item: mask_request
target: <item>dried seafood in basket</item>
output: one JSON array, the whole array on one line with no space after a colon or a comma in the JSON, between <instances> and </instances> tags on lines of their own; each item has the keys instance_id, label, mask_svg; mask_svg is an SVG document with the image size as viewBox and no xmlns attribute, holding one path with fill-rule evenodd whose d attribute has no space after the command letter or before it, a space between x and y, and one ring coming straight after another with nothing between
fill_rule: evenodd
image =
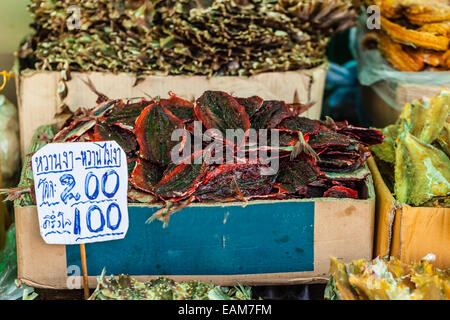
<instances>
[{"instance_id":1,"label":"dried seafood in basket","mask_svg":"<svg viewBox=\"0 0 450 320\"><path fill-rule=\"evenodd\" d=\"M187 282L183 282L179 283L167 278L160 278L144 282L137 281L134 277L122 274L116 277L112 276L105 276L104 269L102 273L97 279L98 283L96 288L88 300L252 300L251 287L243 286L239 284L233 288L217 286L212 283L206 283L194 280Z\"/></svg>"},{"instance_id":2,"label":"dried seafood in basket","mask_svg":"<svg viewBox=\"0 0 450 320\"><path fill-rule=\"evenodd\" d=\"M417 206L439 206L450 207L450 161L448 148L450 121L450 91L443 90L438 96L427 98L419 99L405 105L397 123L382 129L385 138L383 143L369 147L377 161L384 170L383 175L386 180L395 182L391 190L399 202Z\"/></svg>"},{"instance_id":3,"label":"dried seafood in basket","mask_svg":"<svg viewBox=\"0 0 450 320\"><path fill-rule=\"evenodd\" d=\"M369 48L375 42L382 55L394 68L403 71L411 71L415 72L424 70L443 71L450 71L450 2L445 0L433 0L429 1L417 0L365 0L366 6L376 5L380 8L381 30L367 33L362 40L363 48Z\"/></svg>"},{"instance_id":4,"label":"dried seafood in basket","mask_svg":"<svg viewBox=\"0 0 450 320\"><path fill-rule=\"evenodd\" d=\"M306 0L300 1L284 0L270 1L248 0L189 0L175 1L171 0L135 1L119 0L115 1L105 0L66 0L62 1L32 0L28 10L32 13L34 34L22 43L18 52L22 69L45 70L57 70L123 72L147 74L246 75L270 71L282 71L313 68L325 62L325 47L331 35L353 26L357 14L351 0Z\"/></svg>"},{"instance_id":5,"label":"dried seafood in basket","mask_svg":"<svg viewBox=\"0 0 450 320\"><path fill-rule=\"evenodd\" d=\"M425 260L411 264L407 264L400 261L393 257L377 258L371 261L361 260L356 260L349 263L343 263L332 257L330 265L330 279L325 290L325 299L332 300L450 300L450 269L442 270L433 267L431 263Z\"/></svg>"},{"instance_id":6,"label":"dried seafood in basket","mask_svg":"<svg viewBox=\"0 0 450 320\"><path fill-rule=\"evenodd\" d=\"M330 197L364 199L367 170L364 164L370 153L366 147L383 142L383 135L377 130L354 127L345 122L336 123L330 118L324 121L300 117L297 109L281 101L263 101L260 97L237 98L221 91L206 91L193 104L170 93L170 99L151 99L111 100L107 99L91 110L79 110L49 139L54 142L101 141L110 139L118 142L127 154L129 171L129 202L159 204L163 206L150 220L157 218L166 222L169 215L193 202L220 202L321 197ZM178 141L173 140L174 133L178 133ZM233 135L229 138L228 134L230 130ZM176 109L184 109L177 114Z\"/></svg>"}]
</instances>

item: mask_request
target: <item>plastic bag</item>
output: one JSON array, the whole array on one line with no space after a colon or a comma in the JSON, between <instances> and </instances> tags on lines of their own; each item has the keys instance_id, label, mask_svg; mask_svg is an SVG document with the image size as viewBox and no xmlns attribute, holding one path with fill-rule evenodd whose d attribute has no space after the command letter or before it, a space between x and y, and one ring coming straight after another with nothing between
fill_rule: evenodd
<instances>
[{"instance_id":1,"label":"plastic bag","mask_svg":"<svg viewBox=\"0 0 450 320\"><path fill-rule=\"evenodd\" d=\"M20 298L24 298L28 299L36 297L36 295L32 293L34 289L30 287L23 285L19 287L16 286L17 270L17 262L15 232L15 225L12 224L6 234L6 242L4 248L0 252L0 300L16 300Z\"/></svg>"},{"instance_id":2,"label":"plastic bag","mask_svg":"<svg viewBox=\"0 0 450 320\"><path fill-rule=\"evenodd\" d=\"M18 130L19 132L19 127L16 107L2 95L0 95L0 161L1 167L2 187L7 187L15 183L11 180L17 172L20 166L20 148Z\"/></svg>"},{"instance_id":3,"label":"plastic bag","mask_svg":"<svg viewBox=\"0 0 450 320\"><path fill-rule=\"evenodd\" d=\"M324 102L323 113L332 117L333 119L338 121L347 120L357 125L368 126L369 124L361 103L359 88L359 84L357 76L357 64L355 60L351 60L342 65L331 63L327 73L326 84L326 92Z\"/></svg>"},{"instance_id":4,"label":"plastic bag","mask_svg":"<svg viewBox=\"0 0 450 320\"><path fill-rule=\"evenodd\" d=\"M389 66L383 58L378 50L363 50L361 43L362 37L369 31L366 27L367 15L361 15L359 19L357 28L353 28L350 32L350 47L351 51L358 63L358 78L361 85L369 86L389 105L394 109L398 111L402 110L403 105L398 105L396 101L396 92L399 84L407 84L425 86L438 86L435 93L438 94L441 87L450 87L450 71L432 72L433 71L410 72L398 71Z\"/></svg>"}]
</instances>

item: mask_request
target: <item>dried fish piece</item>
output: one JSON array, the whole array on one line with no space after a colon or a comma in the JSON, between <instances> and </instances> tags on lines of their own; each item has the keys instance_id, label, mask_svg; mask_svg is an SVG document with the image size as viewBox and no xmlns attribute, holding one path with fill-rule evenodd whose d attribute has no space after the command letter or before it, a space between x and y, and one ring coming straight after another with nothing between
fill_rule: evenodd
<instances>
[{"instance_id":1,"label":"dried fish piece","mask_svg":"<svg viewBox=\"0 0 450 320\"><path fill-rule=\"evenodd\" d=\"M223 164L216 167L207 174L202 183L196 191L194 196L203 201L217 201L221 202L236 201L244 201L249 200L256 196L262 196L270 194L277 175L276 174L268 175L263 173L270 168L266 165L255 163L245 163L243 164Z\"/></svg>"},{"instance_id":2,"label":"dried fish piece","mask_svg":"<svg viewBox=\"0 0 450 320\"><path fill-rule=\"evenodd\" d=\"M176 96L176 95L171 92L169 92L170 99L160 99L159 102L162 106L166 107L169 111L179 119L183 121L184 123L189 122L194 120L194 104L191 102Z\"/></svg>"},{"instance_id":3,"label":"dried fish piece","mask_svg":"<svg viewBox=\"0 0 450 320\"><path fill-rule=\"evenodd\" d=\"M151 162L139 157L135 162L135 166L130 176L130 183L136 188L151 194L154 194L155 192L154 188L161 179L163 174L163 168L156 163Z\"/></svg>"},{"instance_id":4,"label":"dried fish piece","mask_svg":"<svg viewBox=\"0 0 450 320\"><path fill-rule=\"evenodd\" d=\"M261 107L264 101L263 99L257 96L251 96L253 97L245 98L235 98L237 102L245 108L246 112L249 116L250 117L252 117L254 113L258 111Z\"/></svg>"},{"instance_id":5,"label":"dried fish piece","mask_svg":"<svg viewBox=\"0 0 450 320\"><path fill-rule=\"evenodd\" d=\"M171 136L167 133L171 133L177 129L183 129L184 125L182 121L176 117L165 107L159 103L154 103L144 109L136 120L136 135L137 141L140 147L140 156L145 159L165 165L169 163L171 159L171 150L179 143L176 141L172 141Z\"/></svg>"},{"instance_id":6,"label":"dried fish piece","mask_svg":"<svg viewBox=\"0 0 450 320\"><path fill-rule=\"evenodd\" d=\"M124 129L131 131L135 130L135 124L136 118L140 115L144 108L152 103L152 101L141 100L141 102L133 103L117 103L111 111L109 112L107 117L105 117L104 122L109 125L116 125Z\"/></svg>"},{"instance_id":7,"label":"dried fish piece","mask_svg":"<svg viewBox=\"0 0 450 320\"><path fill-rule=\"evenodd\" d=\"M333 186L324 193L324 197L343 198L348 198L359 199L358 193L357 191L350 188L345 187L341 186Z\"/></svg>"},{"instance_id":8,"label":"dried fish piece","mask_svg":"<svg viewBox=\"0 0 450 320\"><path fill-rule=\"evenodd\" d=\"M118 126L114 125L109 125L101 121L97 121L94 127L94 131L93 136L91 141L104 141L113 140L117 142L124 151L126 153L134 152L137 148L137 144L135 136L129 131Z\"/></svg>"},{"instance_id":9,"label":"dried fish piece","mask_svg":"<svg viewBox=\"0 0 450 320\"><path fill-rule=\"evenodd\" d=\"M250 119L243 106L238 103L232 96L226 93L218 91L205 91L197 100L194 109L195 115L207 129L218 129L222 134L225 139L228 130L232 130L241 129L243 134L247 132L250 127Z\"/></svg>"},{"instance_id":10,"label":"dried fish piece","mask_svg":"<svg viewBox=\"0 0 450 320\"><path fill-rule=\"evenodd\" d=\"M293 112L285 102L281 101L264 101L262 105L257 112L255 112L251 118L251 127L257 130L262 129L273 129L278 128L278 126L283 120L291 117L294 115Z\"/></svg>"},{"instance_id":11,"label":"dried fish piece","mask_svg":"<svg viewBox=\"0 0 450 320\"><path fill-rule=\"evenodd\" d=\"M161 179L154 188L154 191L157 196L163 199L172 199L176 202L189 197L193 194L203 181L203 179L209 170L207 154L204 159L205 152L202 150L196 154L192 154L190 163L184 163L176 164L171 162L167 167Z\"/></svg>"},{"instance_id":12,"label":"dried fish piece","mask_svg":"<svg viewBox=\"0 0 450 320\"><path fill-rule=\"evenodd\" d=\"M301 154L293 160L284 161L280 163L280 171L277 178L275 186L278 189L283 193L294 193L301 192L305 193L305 187L312 182L318 179L322 174L314 158L305 154Z\"/></svg>"}]
</instances>

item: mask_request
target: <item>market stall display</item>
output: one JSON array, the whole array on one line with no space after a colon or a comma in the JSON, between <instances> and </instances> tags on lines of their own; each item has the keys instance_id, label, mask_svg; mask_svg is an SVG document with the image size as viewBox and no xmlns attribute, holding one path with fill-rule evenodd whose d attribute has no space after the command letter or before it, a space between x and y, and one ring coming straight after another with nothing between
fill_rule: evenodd
<instances>
[{"instance_id":1,"label":"market stall display","mask_svg":"<svg viewBox=\"0 0 450 320\"><path fill-rule=\"evenodd\" d=\"M363 198L363 190L368 172L364 170L364 162L370 154L366 147L383 141L383 135L377 130L354 127L345 122L336 123L330 118L324 121L299 117L305 106L289 106L282 101L265 101L259 97L238 98L221 91L206 91L194 103L180 98L172 93L169 99L144 100L111 100L98 92L100 105L93 109L79 109L53 137L43 137L51 142L82 142L115 140L128 155L130 186L128 197L133 202L164 205L151 219L158 218L167 222L171 214L193 202L221 202L322 197L349 198ZM231 138L238 140L226 140L229 129L240 130L241 134ZM208 135L208 140L195 142L202 135L208 133L207 129L217 131ZM270 157L276 157L280 169L271 167ZM180 130L180 142L172 138L175 130ZM23 188L32 191L32 180ZM173 155L184 158L176 162ZM264 140L259 130L265 130ZM260 155L265 151L265 159Z\"/></svg>"},{"instance_id":2,"label":"market stall display","mask_svg":"<svg viewBox=\"0 0 450 320\"><path fill-rule=\"evenodd\" d=\"M15 216L19 233L20 280L26 283L39 283L41 287L67 288L67 266L80 264L80 251L72 246L53 246L44 243L41 238L33 198L30 159L34 152L51 142L101 141L109 138L116 141L128 152L130 185L128 209L130 229L124 239L103 243L91 243L86 251L90 287L95 287L95 278L105 266L115 274L127 273L139 276L139 282L163 274L176 281L202 280L221 285L240 283L245 285L311 283L324 281L328 271L327 260L331 253L349 258L372 258L374 223L374 197L372 179L364 163L369 154L366 146L381 142L383 137L378 130L354 127L345 122L334 122L330 117L323 121L310 119L299 116L306 106L290 105L278 100L265 100L256 96L239 98L220 91L206 91L193 103L171 94L168 98L111 100L96 92L102 102L93 109L81 109L58 130L57 125L41 127L36 133L26 157L20 187L11 191L15 200ZM180 150L171 138L173 131L180 130L186 149L192 152L193 161L201 154L199 163L174 163L170 150ZM271 169L258 154L260 150L279 151L280 170L262 175L261 169ZM216 155L230 147L233 163L206 163ZM252 141L250 132L258 129L267 130L269 140ZM228 139L225 131L228 127L242 131L243 139ZM191 146L197 135L206 134L213 135L201 142L198 152ZM157 221L146 225L149 217L163 221L169 227L165 228ZM280 135L280 144L271 145L274 138L272 130ZM212 141L224 143L212 152L209 146ZM197 133L195 129L198 124L205 129ZM251 151L257 151L257 157L252 160ZM48 261L52 261L52 270L50 274ZM182 209L179 214L170 214ZM129 263L138 259L139 263Z\"/></svg>"},{"instance_id":3,"label":"market stall display","mask_svg":"<svg viewBox=\"0 0 450 320\"><path fill-rule=\"evenodd\" d=\"M340 262L335 258L331 258L330 271L330 278L325 293L325 298L332 300L450 300L450 269L442 270L434 267L431 262L424 260L416 263L408 264L391 257L379 258L379 257L371 261L358 260L347 263Z\"/></svg>"},{"instance_id":4,"label":"market stall display","mask_svg":"<svg viewBox=\"0 0 450 320\"><path fill-rule=\"evenodd\" d=\"M374 157L368 160L374 179L378 205L377 216L376 254L380 256L388 255L393 256L405 262L412 262L417 261L430 252L437 256L433 264L438 267L443 268L450 268L450 257L448 249L450 244L449 219L450 209L449 205L450 187L450 162L447 151L449 111L449 92L446 88L439 95L432 97L424 97L406 104L403 112L400 116L397 123L382 129L385 136L384 142L378 146L371 147Z\"/></svg>"},{"instance_id":5,"label":"market stall display","mask_svg":"<svg viewBox=\"0 0 450 320\"><path fill-rule=\"evenodd\" d=\"M334 33L350 28L354 23L356 12L350 0L292 1L124 1L53 1L34 0L29 8L33 16L34 34L19 47L15 69L20 114L21 150L23 158L35 131L39 126L53 123L64 118L81 106L93 106L96 98L81 82L89 77L100 91L113 98L141 96L145 93L154 96L165 96L170 89L185 99L197 99L205 90L221 90L241 96L259 95L268 100L279 100L313 105L304 115L316 119L320 118L327 64L325 49L329 39ZM79 10L79 18L73 8Z\"/></svg>"}]
</instances>

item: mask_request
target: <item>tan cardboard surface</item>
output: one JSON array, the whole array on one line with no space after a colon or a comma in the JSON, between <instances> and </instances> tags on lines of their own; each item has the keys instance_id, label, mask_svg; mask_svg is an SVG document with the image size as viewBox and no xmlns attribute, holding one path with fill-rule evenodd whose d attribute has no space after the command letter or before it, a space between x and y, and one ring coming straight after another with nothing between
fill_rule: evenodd
<instances>
[{"instance_id":1,"label":"tan cardboard surface","mask_svg":"<svg viewBox=\"0 0 450 320\"><path fill-rule=\"evenodd\" d=\"M360 91L363 105L369 119L371 119L372 125L376 127L381 128L393 123L397 120L400 113L400 110L395 109L388 104L383 98L377 94L373 88L366 86L361 86ZM438 95L444 86L439 86L417 85L405 83L400 83L396 86L395 90L388 86L390 90L394 90L394 97L393 98L398 106L402 106L416 99Z\"/></svg>"},{"instance_id":2,"label":"tan cardboard surface","mask_svg":"<svg viewBox=\"0 0 450 320\"><path fill-rule=\"evenodd\" d=\"M94 72L84 73L71 73L72 80L67 82L68 93L63 102L73 111L80 107L95 107L96 96L86 85L82 80L90 79L98 91L112 98L122 98L143 97L147 95L167 97L169 90L186 99L194 99L207 90L221 90L237 96L246 97L258 95L267 100L281 100L291 103L295 102L308 103L314 102L313 106L303 115L317 120L320 116L325 82L326 71L325 67L318 67L311 70L263 73L249 77L218 77L190 76L147 76L135 86L136 77L128 74L114 74ZM62 77L59 72L39 72L29 75L21 75L17 82L21 143L22 157L27 149L35 131L40 125L55 123L54 115L60 111L57 99L57 84Z\"/></svg>"},{"instance_id":3,"label":"tan cardboard surface","mask_svg":"<svg viewBox=\"0 0 450 320\"><path fill-rule=\"evenodd\" d=\"M450 208L429 208L421 207L417 208L404 205L402 212L402 225L400 251L400 258L405 261L410 262L419 260L429 253L432 253L436 255L435 265L440 268L450 268Z\"/></svg>"},{"instance_id":4,"label":"tan cardboard surface","mask_svg":"<svg viewBox=\"0 0 450 320\"><path fill-rule=\"evenodd\" d=\"M36 287L61 288L65 286L66 270L66 254L64 245L49 245L44 242L40 235L36 207L26 207L19 210L15 209L15 216L17 251L18 278L25 280L26 284Z\"/></svg>"},{"instance_id":5,"label":"tan cardboard surface","mask_svg":"<svg viewBox=\"0 0 450 320\"><path fill-rule=\"evenodd\" d=\"M237 281L246 285L270 285L312 283L328 281L329 256L335 256L346 262L359 258L371 259L373 248L374 200L338 200L329 198L315 202L314 255L314 272L301 272L266 274L219 276L166 276L178 281L183 281L195 279L203 281L212 281L218 285L235 285ZM76 288L81 288L81 277L67 278L65 248L61 245L46 245L40 236L38 224L36 206L31 207L15 207L17 232L19 279L25 284L36 287L54 288L65 289L69 283ZM135 277L141 281L157 278L159 275L144 275ZM96 286L96 275L89 276L89 284L92 289Z\"/></svg>"}]
</instances>

